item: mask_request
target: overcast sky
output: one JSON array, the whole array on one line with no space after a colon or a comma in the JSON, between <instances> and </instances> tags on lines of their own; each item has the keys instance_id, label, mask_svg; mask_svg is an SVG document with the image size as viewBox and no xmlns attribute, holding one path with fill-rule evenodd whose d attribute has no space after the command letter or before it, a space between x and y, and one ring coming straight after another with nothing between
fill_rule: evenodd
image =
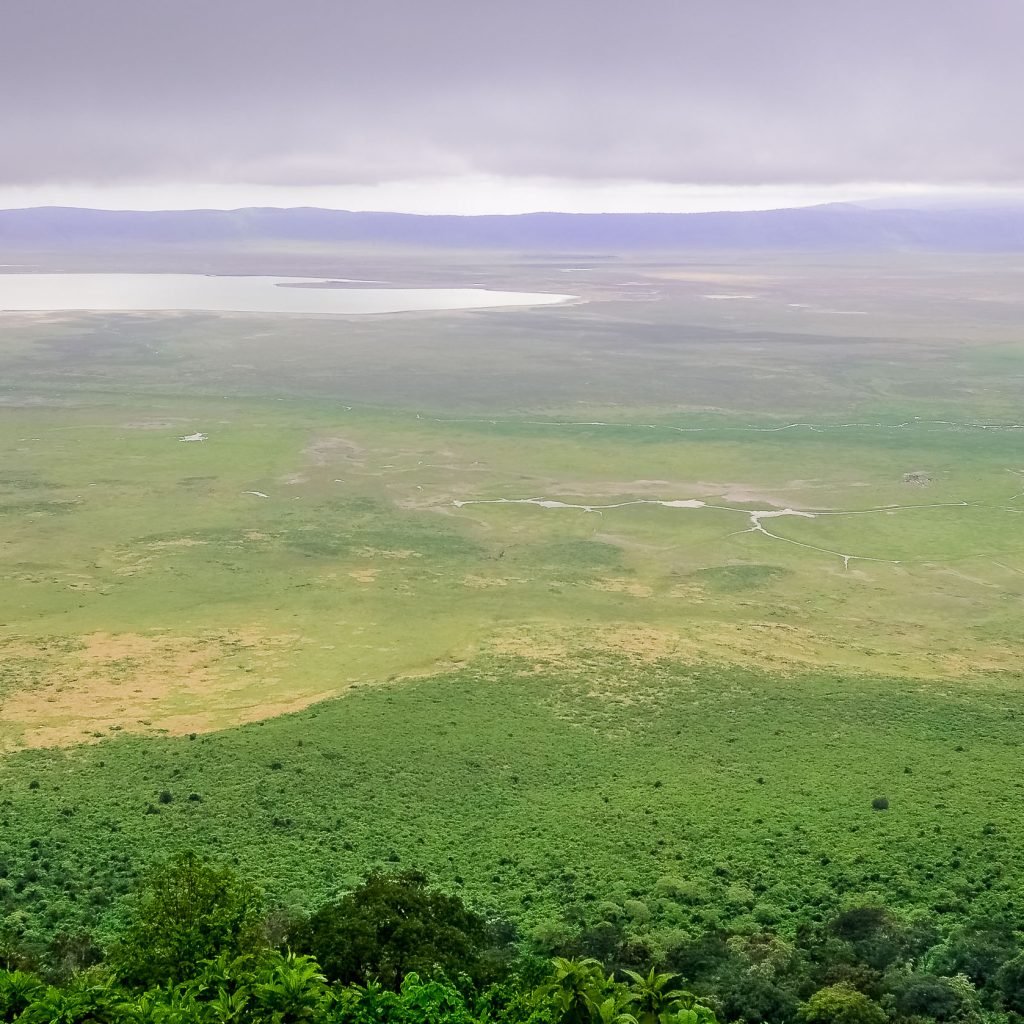
<instances>
[{"instance_id":1,"label":"overcast sky","mask_svg":"<svg viewBox=\"0 0 1024 1024\"><path fill-rule=\"evenodd\" d=\"M665 209L779 205L904 191L1019 189L1024 183L1024 2L1020 0L59 0L0 0L0 206L65 201L118 206L247 205L252 202L468 212L530 208Z\"/></svg>"}]
</instances>

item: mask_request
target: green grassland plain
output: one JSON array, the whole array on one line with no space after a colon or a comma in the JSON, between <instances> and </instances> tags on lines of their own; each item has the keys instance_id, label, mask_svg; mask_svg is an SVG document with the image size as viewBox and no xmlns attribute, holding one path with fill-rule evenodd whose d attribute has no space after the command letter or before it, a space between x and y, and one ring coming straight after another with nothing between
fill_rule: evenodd
<instances>
[{"instance_id":1,"label":"green grassland plain","mask_svg":"<svg viewBox=\"0 0 1024 1024\"><path fill-rule=\"evenodd\" d=\"M686 929L718 920L771 924L865 897L953 912L973 903L1011 911L1021 876L1017 731L1024 561L1022 271L1011 258L868 257L616 258L320 252L140 254L136 268L373 277L404 285L475 284L577 293L585 302L553 308L361 317L7 314L0 323L0 748L0 900L31 930L68 915L92 925L110 910L103 889L127 883L147 858L186 844L236 859L280 901L307 907L377 863L416 863L532 927L547 927L567 905L647 899L660 928Z\"/></svg>"}]
</instances>

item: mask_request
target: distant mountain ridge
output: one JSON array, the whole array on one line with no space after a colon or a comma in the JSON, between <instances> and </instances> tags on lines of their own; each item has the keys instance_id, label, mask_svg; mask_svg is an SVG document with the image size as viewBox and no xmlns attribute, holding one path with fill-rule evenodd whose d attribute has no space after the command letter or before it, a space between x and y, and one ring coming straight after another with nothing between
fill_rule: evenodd
<instances>
[{"instance_id":1,"label":"distant mountain ridge","mask_svg":"<svg viewBox=\"0 0 1024 1024\"><path fill-rule=\"evenodd\" d=\"M710 249L739 250L910 250L1011 252L1024 251L1024 208L916 209L880 209L852 204L830 204L812 207L763 211L703 213L590 214L536 213L516 215L454 216L342 211L313 208L251 208L235 210L115 211L62 207L0 210L0 250L69 249L258 242L305 242L486 249L558 251L575 250L620 251Z\"/></svg>"}]
</instances>

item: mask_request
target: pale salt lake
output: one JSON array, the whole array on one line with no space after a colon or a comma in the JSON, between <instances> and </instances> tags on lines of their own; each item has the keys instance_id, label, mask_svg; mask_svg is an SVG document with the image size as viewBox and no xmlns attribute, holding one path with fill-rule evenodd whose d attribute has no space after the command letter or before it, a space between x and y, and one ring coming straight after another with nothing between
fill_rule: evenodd
<instances>
[{"instance_id":1,"label":"pale salt lake","mask_svg":"<svg viewBox=\"0 0 1024 1024\"><path fill-rule=\"evenodd\" d=\"M562 303L576 298L570 295L463 288L330 287L331 279L258 276L222 276L189 274L73 273L0 273L0 312L105 311L190 311L357 315L421 311L461 310L516 306L536 306Z\"/></svg>"}]
</instances>

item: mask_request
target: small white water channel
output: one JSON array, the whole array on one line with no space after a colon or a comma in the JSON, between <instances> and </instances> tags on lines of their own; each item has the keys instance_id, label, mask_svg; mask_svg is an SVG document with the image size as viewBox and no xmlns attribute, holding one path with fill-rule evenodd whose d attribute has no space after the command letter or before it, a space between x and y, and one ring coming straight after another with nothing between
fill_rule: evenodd
<instances>
[{"instance_id":1,"label":"small white water channel","mask_svg":"<svg viewBox=\"0 0 1024 1024\"><path fill-rule=\"evenodd\" d=\"M927 503L901 506L896 505L856 510L824 510L808 511L789 508L764 510L752 510L735 506L710 504L698 499L667 500L655 499L637 499L611 504L575 504L553 499L537 498L458 499L452 503L455 508L483 504L507 504L532 505L546 509L574 509L589 513L596 513L633 506L651 505L674 509L708 509L740 513L746 516L750 525L737 533L755 532L774 540L841 558L845 570L853 559L895 565L903 564L904 559L890 559L844 552L783 536L768 530L761 520L785 517L798 517L810 519L827 516L890 514L921 509L948 508L988 508L1015 514L1024 514L1024 509L996 506L971 501Z\"/></svg>"}]
</instances>

